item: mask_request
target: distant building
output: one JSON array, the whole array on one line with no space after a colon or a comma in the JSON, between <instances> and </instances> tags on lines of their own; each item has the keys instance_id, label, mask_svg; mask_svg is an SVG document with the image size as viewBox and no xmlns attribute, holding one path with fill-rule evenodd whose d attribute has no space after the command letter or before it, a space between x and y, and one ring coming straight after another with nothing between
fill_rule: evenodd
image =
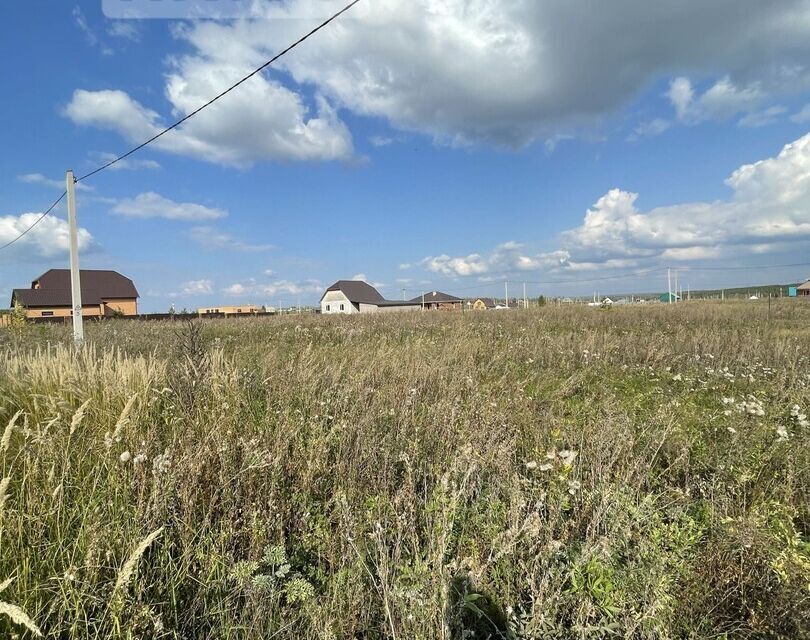
<instances>
[{"instance_id":1,"label":"distant building","mask_svg":"<svg viewBox=\"0 0 810 640\"><path fill-rule=\"evenodd\" d=\"M664 293L659 296L659 301L667 303L671 301L674 302L681 300L679 295L673 292L671 293Z\"/></svg>"},{"instance_id":2,"label":"distant building","mask_svg":"<svg viewBox=\"0 0 810 640\"><path fill-rule=\"evenodd\" d=\"M211 306L197 309L198 315L215 314L235 315L254 314L260 313L262 309L256 305L249 304L245 305L237 305Z\"/></svg>"},{"instance_id":3,"label":"distant building","mask_svg":"<svg viewBox=\"0 0 810 640\"><path fill-rule=\"evenodd\" d=\"M418 296L408 302L419 304L423 309L444 310L462 310L463 299L438 291L434 291Z\"/></svg>"},{"instance_id":4,"label":"distant building","mask_svg":"<svg viewBox=\"0 0 810 640\"><path fill-rule=\"evenodd\" d=\"M363 281L349 280L339 280L327 289L320 301L322 314L376 313L398 311L417 311L421 308L421 304L402 300L386 300L374 287Z\"/></svg>"},{"instance_id":5,"label":"distant building","mask_svg":"<svg viewBox=\"0 0 810 640\"><path fill-rule=\"evenodd\" d=\"M472 301L471 306L473 310L490 310L495 308L496 304L492 298L479 298Z\"/></svg>"},{"instance_id":6,"label":"distant building","mask_svg":"<svg viewBox=\"0 0 810 640\"><path fill-rule=\"evenodd\" d=\"M810 278L807 281L800 285L796 287L797 296L801 297L804 296L810 296Z\"/></svg>"},{"instance_id":7,"label":"distant building","mask_svg":"<svg viewBox=\"0 0 810 640\"><path fill-rule=\"evenodd\" d=\"M119 316L137 316L137 300L139 296L132 280L115 271L107 270L80 270L82 306L82 316L88 317ZM70 274L69 269L51 269L33 281L30 289L13 289L10 306L19 304L25 308L27 317L31 318L46 317L68 317L72 315L72 300Z\"/></svg>"}]
</instances>

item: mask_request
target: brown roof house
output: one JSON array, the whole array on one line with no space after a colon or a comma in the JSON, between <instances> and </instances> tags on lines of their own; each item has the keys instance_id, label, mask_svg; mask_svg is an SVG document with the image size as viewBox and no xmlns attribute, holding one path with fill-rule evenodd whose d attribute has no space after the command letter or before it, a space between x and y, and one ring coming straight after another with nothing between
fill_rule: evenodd
<instances>
[{"instance_id":1,"label":"brown roof house","mask_svg":"<svg viewBox=\"0 0 810 640\"><path fill-rule=\"evenodd\" d=\"M320 301L322 314L379 313L383 312L419 310L420 304L411 301L397 300L386 300L374 287L363 281L355 280L339 280L327 289Z\"/></svg>"},{"instance_id":2,"label":"brown roof house","mask_svg":"<svg viewBox=\"0 0 810 640\"><path fill-rule=\"evenodd\" d=\"M137 315L137 299L139 295L132 281L116 271L106 270L80 270L82 305L82 315L86 317L119 316L130 316ZM70 271L66 269L51 269L33 281L30 289L14 289L12 293L11 307L18 303L24 307L28 318L47 317L71 317L71 294Z\"/></svg>"},{"instance_id":3,"label":"brown roof house","mask_svg":"<svg viewBox=\"0 0 810 640\"><path fill-rule=\"evenodd\" d=\"M810 296L810 278L807 281L797 287L797 292L798 296Z\"/></svg>"},{"instance_id":4,"label":"brown roof house","mask_svg":"<svg viewBox=\"0 0 810 640\"><path fill-rule=\"evenodd\" d=\"M418 304L426 309L447 310L462 310L463 299L438 291L432 291L419 296L409 302Z\"/></svg>"}]
</instances>

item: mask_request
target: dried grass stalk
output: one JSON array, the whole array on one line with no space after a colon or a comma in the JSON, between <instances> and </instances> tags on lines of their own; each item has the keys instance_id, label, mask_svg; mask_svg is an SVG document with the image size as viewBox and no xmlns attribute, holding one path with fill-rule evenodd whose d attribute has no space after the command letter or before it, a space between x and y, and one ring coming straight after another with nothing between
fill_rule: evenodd
<instances>
[{"instance_id":1,"label":"dried grass stalk","mask_svg":"<svg viewBox=\"0 0 810 640\"><path fill-rule=\"evenodd\" d=\"M151 533L142 540L133 551L123 566L119 573L113 593L117 593L126 587L135 572L139 560L143 554L154 541L163 532L163 527L160 528Z\"/></svg>"},{"instance_id":2,"label":"dried grass stalk","mask_svg":"<svg viewBox=\"0 0 810 640\"><path fill-rule=\"evenodd\" d=\"M36 637L42 637L42 633L31 618L19 607L6 602L0 601L0 614L4 614L10 618L15 623L25 627Z\"/></svg>"}]
</instances>

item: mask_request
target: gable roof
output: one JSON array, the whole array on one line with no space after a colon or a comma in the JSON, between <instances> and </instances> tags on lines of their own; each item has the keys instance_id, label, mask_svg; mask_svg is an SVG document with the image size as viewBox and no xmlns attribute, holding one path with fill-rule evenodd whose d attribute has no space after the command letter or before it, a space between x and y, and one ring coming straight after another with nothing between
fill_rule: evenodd
<instances>
[{"instance_id":1,"label":"gable roof","mask_svg":"<svg viewBox=\"0 0 810 640\"><path fill-rule=\"evenodd\" d=\"M348 280L339 280L329 287L321 298L322 301L327 292L338 291L343 293L351 303L358 303L377 304L384 301L383 296L373 287L364 281Z\"/></svg>"},{"instance_id":2,"label":"gable roof","mask_svg":"<svg viewBox=\"0 0 810 640\"><path fill-rule=\"evenodd\" d=\"M25 307L70 307L72 303L70 275L69 269L51 269L34 280L30 289L14 289L12 293L11 306L17 301ZM82 305L100 305L104 299L137 299L139 295L132 281L116 271L106 270L80 270Z\"/></svg>"},{"instance_id":3,"label":"gable roof","mask_svg":"<svg viewBox=\"0 0 810 640\"><path fill-rule=\"evenodd\" d=\"M71 289L67 289L14 289L12 293L11 306L13 307L16 301L25 307L29 308L40 307L72 307L72 296ZM82 288L82 306L95 305L99 305L102 301L97 291Z\"/></svg>"},{"instance_id":4,"label":"gable roof","mask_svg":"<svg viewBox=\"0 0 810 640\"><path fill-rule=\"evenodd\" d=\"M94 291L102 298L137 298L139 295L132 280L113 270L80 270L81 289L83 299L85 290ZM38 283L40 289L71 289L70 274L70 269L52 269L45 272L32 282L32 289Z\"/></svg>"},{"instance_id":5,"label":"gable roof","mask_svg":"<svg viewBox=\"0 0 810 640\"><path fill-rule=\"evenodd\" d=\"M462 302L462 299L439 291L435 291L424 294L424 303L447 302ZM410 300L409 302L421 304L423 298L422 294Z\"/></svg>"},{"instance_id":6,"label":"gable roof","mask_svg":"<svg viewBox=\"0 0 810 640\"><path fill-rule=\"evenodd\" d=\"M802 291L806 290L810 290L810 279L807 280L807 281L797 287L797 290L802 290Z\"/></svg>"}]
</instances>

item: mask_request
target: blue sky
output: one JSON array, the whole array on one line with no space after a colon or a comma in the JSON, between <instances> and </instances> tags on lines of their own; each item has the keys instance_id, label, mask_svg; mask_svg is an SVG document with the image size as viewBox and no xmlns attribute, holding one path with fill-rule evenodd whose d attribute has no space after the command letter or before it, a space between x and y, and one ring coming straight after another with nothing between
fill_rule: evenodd
<instances>
[{"instance_id":1,"label":"blue sky","mask_svg":"<svg viewBox=\"0 0 810 640\"><path fill-rule=\"evenodd\" d=\"M810 267L718 271L722 268L810 261L810 2L785 0L775 7L758 2L682 2L662 7L630 0L613 3L516 0L500 8L487 0L362 1L349 14L177 131L85 183L78 193L83 268L114 268L136 281L144 311L240 302L275 304L313 303L333 280L361 275L391 297L414 297L423 289L485 295L502 293L504 278L514 283L564 281L562 285L529 285L529 294L564 295L661 290L666 285L662 273L599 282L593 279L673 266L693 288L789 281L810 277ZM193 109L307 31L340 4L329 0L258 2L243 20L110 19L99 0L66 4L34 0L8 5L0 39L0 74L3 79L0 214L0 244L12 238L61 193L66 168L85 173ZM0 254L0 294L5 299L47 268L67 266L64 205L22 240Z\"/></svg>"}]
</instances>

